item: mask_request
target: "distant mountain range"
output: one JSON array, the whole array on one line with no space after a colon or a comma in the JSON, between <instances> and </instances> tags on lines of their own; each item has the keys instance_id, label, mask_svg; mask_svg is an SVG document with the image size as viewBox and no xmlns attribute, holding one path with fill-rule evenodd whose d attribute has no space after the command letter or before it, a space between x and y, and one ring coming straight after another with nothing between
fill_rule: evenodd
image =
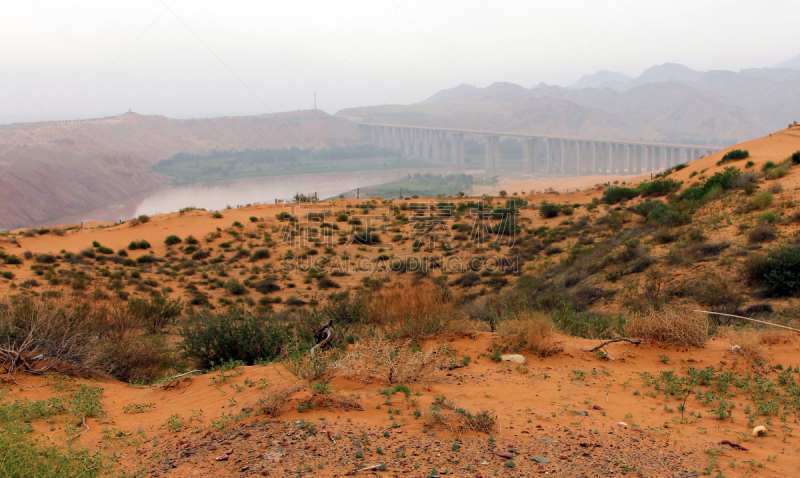
<instances>
[{"instance_id":1,"label":"distant mountain range","mask_svg":"<svg viewBox=\"0 0 800 478\"><path fill-rule=\"evenodd\" d=\"M698 71L679 64L669 63L649 68L635 79L621 72L603 71L584 76L568 88L542 84L529 88L510 83L496 83L484 88L464 84L438 92L420 103L405 106L393 105L345 109L337 114L372 122L502 130L512 132L570 135L614 139L645 140L724 146L767 135L800 118L800 55L773 68L747 69L739 71Z\"/></svg>"}]
</instances>

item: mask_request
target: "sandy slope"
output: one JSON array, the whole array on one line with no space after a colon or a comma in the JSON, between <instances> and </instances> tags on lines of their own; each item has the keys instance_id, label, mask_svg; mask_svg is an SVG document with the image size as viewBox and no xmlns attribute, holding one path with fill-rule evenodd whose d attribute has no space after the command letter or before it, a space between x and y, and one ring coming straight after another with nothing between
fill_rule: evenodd
<instances>
[{"instance_id":1,"label":"sandy slope","mask_svg":"<svg viewBox=\"0 0 800 478\"><path fill-rule=\"evenodd\" d=\"M467 367L441 373L432 384L412 384L414 406L396 394L388 407L378 390L388 387L379 377L367 385L338 377L329 382L334 391L356 398L366 411L312 409L301 413L294 409L308 396L307 390L294 394L278 419L255 415L232 427L214 428L224 415L256 408L258 398L268 391L287 386L296 379L279 365L244 367L230 379L219 384L219 372L179 379L173 387L136 387L108 381L92 382L105 390L103 403L110 421L87 420L90 431L78 439L83 447L117 453L127 469L145 468L156 474L168 472L167 476L254 476L267 469L269 476L295 476L292 471L312 467L306 476L341 476L360 465L385 464L389 470L380 476L427 476L432 467L456 476L494 476L527 476L546 472L559 476L607 476L620 473L625 466L649 476L674 477L679 472L699 472L709 465L707 451L712 449L725 476L782 476L800 466L800 457L793 452L800 444L791 427L784 427L774 418L767 437L751 439L743 409L748 397L738 397L732 420L718 420L694 397L688 398L682 424L676 397L665 400L663 395L644 385L640 373L675 370L682 375L687 366L720 368L740 374L755 373L776 379L777 370L755 369L740 357L728 353L728 340L714 340L704 349L694 350L613 344L605 348L615 360L603 360L587 350L599 342L563 337L565 349L559 356L544 359L528 356L528 365L496 363L482 356L491 346L492 334L482 333L445 342L459 355L474 358ZM497 416L497 429L490 435L426 426L413 417L412 409L430 407L436 395L444 395L470 411L493 410ZM19 377L6 398L41 400L54 393L47 378ZM769 348L769 363L786 365L796 361L797 341L787 337L787 342ZM135 414L123 413L123 405L155 403L151 411ZM176 414L186 423L182 430L170 433L165 423ZM36 435L45 440L53 433L42 423L36 425ZM722 439L742 444L748 452L719 445ZM126 439L103 437L108 430L123 430ZM226 462L214 459L227 449L234 451ZM300 419L315 426L317 433L306 433ZM361 459L356 456L356 439L363 439ZM509 469L503 456L512 456L517 467ZM552 462L539 465L531 457L546 457ZM386 411L389 407L400 411L392 420ZM671 364L663 364L660 355L669 355ZM691 412L700 412L704 418L696 419ZM452 450L457 439L461 449Z\"/></svg>"}]
</instances>

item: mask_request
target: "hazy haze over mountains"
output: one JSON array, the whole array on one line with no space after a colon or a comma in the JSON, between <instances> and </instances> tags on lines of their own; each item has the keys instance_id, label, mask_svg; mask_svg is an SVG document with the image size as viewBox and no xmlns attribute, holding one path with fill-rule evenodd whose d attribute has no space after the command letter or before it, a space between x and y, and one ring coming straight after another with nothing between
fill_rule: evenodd
<instances>
[{"instance_id":1,"label":"hazy haze over mountains","mask_svg":"<svg viewBox=\"0 0 800 478\"><path fill-rule=\"evenodd\" d=\"M529 89L512 83L497 83L481 88L465 84L438 92L419 103L407 106L382 106L347 109L338 114L363 118L363 121L487 129L547 134L559 134L601 138L648 140L724 146L766 135L785 126L800 117L800 70L783 68L746 69L739 71L697 71L683 65L667 63L648 68L638 77L632 78L620 72L602 71L583 77L569 87L539 85Z\"/></svg>"}]
</instances>

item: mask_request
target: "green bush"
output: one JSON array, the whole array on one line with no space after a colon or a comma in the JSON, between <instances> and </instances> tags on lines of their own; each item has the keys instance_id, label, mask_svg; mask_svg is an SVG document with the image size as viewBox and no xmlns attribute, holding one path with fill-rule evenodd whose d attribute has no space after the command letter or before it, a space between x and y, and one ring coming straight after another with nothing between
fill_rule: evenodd
<instances>
[{"instance_id":1,"label":"green bush","mask_svg":"<svg viewBox=\"0 0 800 478\"><path fill-rule=\"evenodd\" d=\"M247 288L236 279L232 278L225 283L225 289L230 293L234 295L242 295L247 293Z\"/></svg>"},{"instance_id":2,"label":"green bush","mask_svg":"<svg viewBox=\"0 0 800 478\"><path fill-rule=\"evenodd\" d=\"M750 155L748 150L734 149L725 154L720 161L717 162L717 166L727 162L732 161L744 159L749 157Z\"/></svg>"},{"instance_id":3,"label":"green bush","mask_svg":"<svg viewBox=\"0 0 800 478\"><path fill-rule=\"evenodd\" d=\"M778 222L779 218L778 214L773 211L764 211L760 213L757 220L760 225L765 223L772 224Z\"/></svg>"},{"instance_id":4,"label":"green bush","mask_svg":"<svg viewBox=\"0 0 800 478\"><path fill-rule=\"evenodd\" d=\"M761 210L765 209L773 204L774 200L774 196L771 192L767 191L762 191L753 198L751 203L753 208Z\"/></svg>"},{"instance_id":5,"label":"green bush","mask_svg":"<svg viewBox=\"0 0 800 478\"><path fill-rule=\"evenodd\" d=\"M181 347L191 359L200 360L202 367L211 367L215 364L233 361L240 361L250 366L258 361L270 361L279 357L285 346L292 338L292 328L269 317L251 315L235 308L226 312L217 314L204 311L195 316L181 331L182 340Z\"/></svg>"},{"instance_id":6,"label":"green bush","mask_svg":"<svg viewBox=\"0 0 800 478\"><path fill-rule=\"evenodd\" d=\"M779 296L788 296L793 295L800 291L800 245L784 245L772 249L764 256L758 256L745 262L745 273L751 282L760 283L769 291Z\"/></svg>"},{"instance_id":7,"label":"green bush","mask_svg":"<svg viewBox=\"0 0 800 478\"><path fill-rule=\"evenodd\" d=\"M174 245L182 242L182 241L179 236L174 235L170 235L165 238L164 243L168 246Z\"/></svg>"},{"instance_id":8,"label":"green bush","mask_svg":"<svg viewBox=\"0 0 800 478\"><path fill-rule=\"evenodd\" d=\"M756 164L752 161L747 161L746 165L745 163L745 168L750 168L754 166Z\"/></svg>"},{"instance_id":9,"label":"green bush","mask_svg":"<svg viewBox=\"0 0 800 478\"><path fill-rule=\"evenodd\" d=\"M682 182L669 178L661 178L651 181L642 183L638 185L637 189L642 197L653 196L664 196L680 189Z\"/></svg>"},{"instance_id":10,"label":"green bush","mask_svg":"<svg viewBox=\"0 0 800 478\"><path fill-rule=\"evenodd\" d=\"M162 292L152 292L149 298L134 298L129 301L127 305L128 312L151 334L156 334L172 323L182 312L183 306L180 299L170 300L168 292L162 288Z\"/></svg>"},{"instance_id":11,"label":"green bush","mask_svg":"<svg viewBox=\"0 0 800 478\"><path fill-rule=\"evenodd\" d=\"M771 180L774 180L782 178L788 175L788 168L785 166L779 166L766 171L766 177Z\"/></svg>"},{"instance_id":12,"label":"green bush","mask_svg":"<svg viewBox=\"0 0 800 478\"><path fill-rule=\"evenodd\" d=\"M20 265L24 262L23 261L22 259L14 255L5 255L3 258L3 263L7 265Z\"/></svg>"},{"instance_id":13,"label":"green bush","mask_svg":"<svg viewBox=\"0 0 800 478\"><path fill-rule=\"evenodd\" d=\"M138 241L131 241L128 246L129 251L130 250L145 249L149 249L151 246L149 242L145 240L140 240Z\"/></svg>"},{"instance_id":14,"label":"green bush","mask_svg":"<svg viewBox=\"0 0 800 478\"><path fill-rule=\"evenodd\" d=\"M254 251L252 255L250 256L249 261L252 262L257 262L255 261L266 259L270 257L270 253L268 249L259 249L255 251Z\"/></svg>"},{"instance_id":15,"label":"green bush","mask_svg":"<svg viewBox=\"0 0 800 478\"><path fill-rule=\"evenodd\" d=\"M541 217L546 218L552 218L557 216L562 211L561 207L557 204L549 203L547 201L543 201L539 209L539 213Z\"/></svg>"},{"instance_id":16,"label":"green bush","mask_svg":"<svg viewBox=\"0 0 800 478\"><path fill-rule=\"evenodd\" d=\"M794 164L800 164L800 150L797 151L791 155L790 159L793 165Z\"/></svg>"},{"instance_id":17,"label":"green bush","mask_svg":"<svg viewBox=\"0 0 800 478\"><path fill-rule=\"evenodd\" d=\"M689 166L685 163L682 163L677 165L672 168L675 171L679 171Z\"/></svg>"},{"instance_id":18,"label":"green bush","mask_svg":"<svg viewBox=\"0 0 800 478\"><path fill-rule=\"evenodd\" d=\"M636 197L640 194L636 189L623 187L610 187L603 193L602 202L606 204L616 204L624 200L629 200Z\"/></svg>"},{"instance_id":19,"label":"green bush","mask_svg":"<svg viewBox=\"0 0 800 478\"><path fill-rule=\"evenodd\" d=\"M776 164L772 161L766 161L762 166L762 171L765 172L766 172L776 167Z\"/></svg>"},{"instance_id":20,"label":"green bush","mask_svg":"<svg viewBox=\"0 0 800 478\"><path fill-rule=\"evenodd\" d=\"M138 221L142 223L146 223L150 221L150 216L146 215L141 215L138 217Z\"/></svg>"}]
</instances>

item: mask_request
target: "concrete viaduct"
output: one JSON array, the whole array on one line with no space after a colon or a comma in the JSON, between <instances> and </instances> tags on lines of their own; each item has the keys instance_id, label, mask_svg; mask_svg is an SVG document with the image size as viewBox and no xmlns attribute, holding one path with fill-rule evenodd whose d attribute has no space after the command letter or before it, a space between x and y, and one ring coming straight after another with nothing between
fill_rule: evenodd
<instances>
[{"instance_id":1,"label":"concrete viaduct","mask_svg":"<svg viewBox=\"0 0 800 478\"><path fill-rule=\"evenodd\" d=\"M693 161L704 155L709 155L719 149L715 147L652 142L591 139L582 138L445 128L410 126L368 123L359 124L370 136L372 144L378 147L396 150L409 157L423 159L450 165L457 170L465 170L464 140L466 135L481 136L485 139L485 169L487 173L497 172L500 160L500 137L520 139L523 145L523 174L533 176L558 175L569 175L576 176L597 174L632 175L668 168L678 164Z\"/></svg>"}]
</instances>

